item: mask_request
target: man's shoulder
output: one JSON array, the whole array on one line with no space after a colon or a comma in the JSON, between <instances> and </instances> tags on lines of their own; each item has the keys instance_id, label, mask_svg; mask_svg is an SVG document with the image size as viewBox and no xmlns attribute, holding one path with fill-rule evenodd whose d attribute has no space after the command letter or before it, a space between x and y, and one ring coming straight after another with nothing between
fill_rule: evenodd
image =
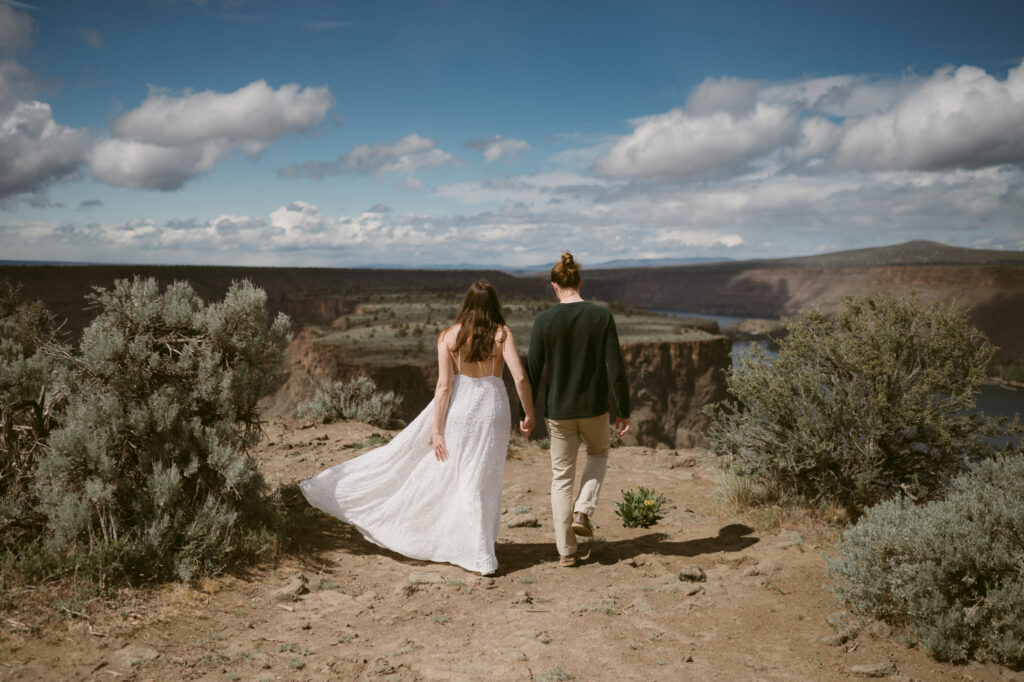
<instances>
[{"instance_id":1,"label":"man's shoulder","mask_svg":"<svg viewBox=\"0 0 1024 682\"><path fill-rule=\"evenodd\" d=\"M612 312L607 307L586 301L585 304L587 306L586 311L589 316L593 318L605 321L613 319Z\"/></svg>"},{"instance_id":2,"label":"man's shoulder","mask_svg":"<svg viewBox=\"0 0 1024 682\"><path fill-rule=\"evenodd\" d=\"M542 323L555 317L559 310L559 303L546 309L538 314L535 319L535 323Z\"/></svg>"}]
</instances>

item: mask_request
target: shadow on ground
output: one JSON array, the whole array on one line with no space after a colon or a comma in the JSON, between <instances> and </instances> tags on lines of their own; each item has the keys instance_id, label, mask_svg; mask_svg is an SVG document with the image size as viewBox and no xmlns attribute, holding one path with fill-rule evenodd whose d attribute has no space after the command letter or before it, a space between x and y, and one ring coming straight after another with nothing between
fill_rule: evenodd
<instances>
[{"instance_id":1,"label":"shadow on ground","mask_svg":"<svg viewBox=\"0 0 1024 682\"><path fill-rule=\"evenodd\" d=\"M611 565L642 555L653 555L689 557L724 552L740 552L757 543L759 539L750 535L755 529L741 524L730 524L721 528L716 536L674 541L665 533L654 532L627 540L604 541L599 538L582 546L590 549L590 555L584 563ZM317 533L311 533L305 546L309 553L302 557L305 563L318 566L333 566L336 562L325 555L330 552L341 552L353 555L381 555L411 566L422 566L431 563L405 557L368 541L352 526L333 519L323 518ZM503 575L541 565L554 563L558 558L553 540L545 543L500 543L495 547L499 566L497 575Z\"/></svg>"}]
</instances>

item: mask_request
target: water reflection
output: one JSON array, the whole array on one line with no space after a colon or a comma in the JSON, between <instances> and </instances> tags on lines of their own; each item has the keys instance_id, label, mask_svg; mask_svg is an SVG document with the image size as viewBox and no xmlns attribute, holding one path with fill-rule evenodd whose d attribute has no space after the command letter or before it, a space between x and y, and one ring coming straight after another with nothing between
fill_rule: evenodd
<instances>
[{"instance_id":1,"label":"water reflection","mask_svg":"<svg viewBox=\"0 0 1024 682\"><path fill-rule=\"evenodd\" d=\"M1011 419L1019 413L1024 419L1024 389L1016 388L994 383L985 383L980 388L975 409L990 416L1003 416ZM716 320L722 329L749 318L745 317L706 314L667 310L651 310L664 314L681 317L691 317ZM739 357L748 352L753 345L759 345L768 357L776 357L777 353L760 341L734 341L732 348L732 358L734 367ZM765 319L779 319L777 318L761 318Z\"/></svg>"}]
</instances>

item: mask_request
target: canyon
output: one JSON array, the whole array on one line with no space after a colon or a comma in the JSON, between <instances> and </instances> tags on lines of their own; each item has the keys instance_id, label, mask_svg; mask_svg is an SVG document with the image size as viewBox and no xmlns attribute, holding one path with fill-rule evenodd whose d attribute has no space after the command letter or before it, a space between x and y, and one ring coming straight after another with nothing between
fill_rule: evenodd
<instances>
[{"instance_id":1,"label":"canyon","mask_svg":"<svg viewBox=\"0 0 1024 682\"><path fill-rule=\"evenodd\" d=\"M913 242L894 246L778 260L738 261L663 267L584 270L584 294L589 298L612 302L619 323L637 325L636 333L622 339L634 404L634 429L626 443L674 448L702 445L706 420L700 406L725 398L723 370L730 365L731 341L705 322L630 318L640 308L683 310L694 313L776 318L794 315L814 307L834 311L846 296L859 296L873 291L914 292L923 303L957 303L997 347L996 363L1024 363L1024 253L955 248L929 242ZM504 300L525 300L520 321L513 325L521 351L525 351L533 314L554 302L544 273L518 276L498 271L98 265L2 265L0 276L20 286L23 300L41 300L61 321L73 341L96 312L87 307L86 295L94 287L109 287L119 278L154 277L163 285L186 279L204 300L220 299L232 281L247 279L266 291L271 315L282 311L293 320L294 338L287 354L286 375L279 389L263 403L267 416L288 416L324 382L362 374L404 398L399 418L409 420L432 398L436 374L432 333L456 312L460 293L472 282L484 276L495 285ZM433 326L409 318L403 325L416 325L420 337L394 338L404 333L387 327L387 338L339 339L336 323L367 325L365 312L380 298L405 299L412 295L443 302L425 317ZM515 405L515 396L506 372L510 398Z\"/></svg>"}]
</instances>

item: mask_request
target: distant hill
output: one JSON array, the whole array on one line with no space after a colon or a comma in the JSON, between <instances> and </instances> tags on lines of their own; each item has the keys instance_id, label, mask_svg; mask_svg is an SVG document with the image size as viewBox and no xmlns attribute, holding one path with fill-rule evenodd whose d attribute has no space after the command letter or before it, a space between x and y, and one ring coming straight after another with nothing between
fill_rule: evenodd
<instances>
[{"instance_id":1,"label":"distant hill","mask_svg":"<svg viewBox=\"0 0 1024 682\"><path fill-rule=\"evenodd\" d=\"M1024 362L1024 252L959 248L928 241L916 241L892 246L782 259L737 261L687 266L586 270L585 287L590 296L649 308L685 311L692 313L760 317L775 317L796 314L815 307L828 311L838 307L845 296L859 296L875 291L891 291L902 295L914 289L923 301L955 302L970 311L972 320L998 348L997 360Z\"/></svg>"},{"instance_id":2,"label":"distant hill","mask_svg":"<svg viewBox=\"0 0 1024 682\"><path fill-rule=\"evenodd\" d=\"M638 259L616 259L595 264L583 263L582 266L587 269L614 269L677 266L731 262L734 259L713 257L694 257L692 258L660 258ZM512 274L530 274L549 271L554 264L554 260L549 263L518 268L509 268L503 270Z\"/></svg>"},{"instance_id":3,"label":"distant hill","mask_svg":"<svg viewBox=\"0 0 1024 682\"><path fill-rule=\"evenodd\" d=\"M987 250L957 247L931 241L919 240L890 246L843 251L819 255L760 261L764 264L774 263L783 266L816 267L848 267L914 265L1013 265L1024 264L1024 251Z\"/></svg>"}]
</instances>

